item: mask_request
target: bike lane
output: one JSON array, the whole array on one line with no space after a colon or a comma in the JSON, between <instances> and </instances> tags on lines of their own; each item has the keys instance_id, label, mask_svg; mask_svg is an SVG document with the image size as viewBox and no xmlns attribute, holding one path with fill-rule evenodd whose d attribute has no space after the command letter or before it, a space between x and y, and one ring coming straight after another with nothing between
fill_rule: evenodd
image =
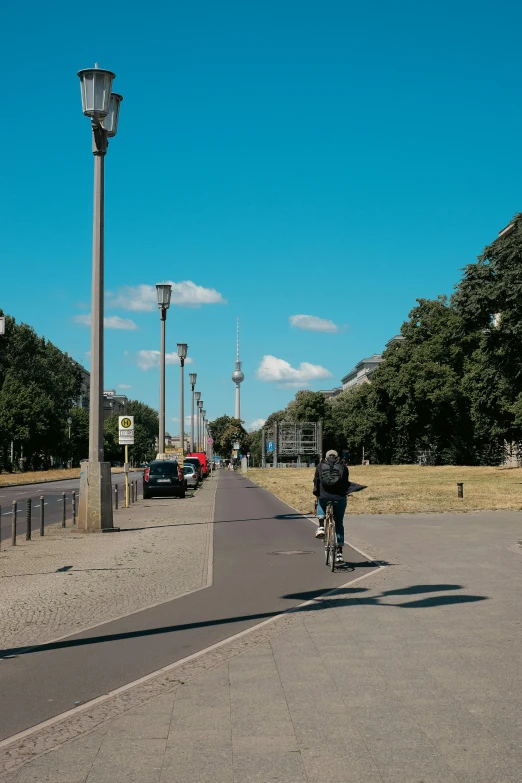
<instances>
[{"instance_id":1,"label":"bike lane","mask_svg":"<svg viewBox=\"0 0 522 783\"><path fill-rule=\"evenodd\" d=\"M5 738L124 685L255 625L326 591L355 579L375 567L356 551L345 546L344 555L350 565L333 573L324 564L324 548L322 542L315 539L313 524L274 496L237 473L222 473L219 479L214 516L212 582L208 587L61 640L25 650L11 651L12 657L0 657L0 697L3 707L0 716L0 739ZM345 532L349 541L349 517Z\"/></svg>"}]
</instances>

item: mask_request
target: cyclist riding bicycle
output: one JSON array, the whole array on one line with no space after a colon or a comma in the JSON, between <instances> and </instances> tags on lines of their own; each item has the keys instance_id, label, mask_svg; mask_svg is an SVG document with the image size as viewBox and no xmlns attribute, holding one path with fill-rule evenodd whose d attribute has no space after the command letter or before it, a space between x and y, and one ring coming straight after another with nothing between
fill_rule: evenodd
<instances>
[{"instance_id":1,"label":"cyclist riding bicycle","mask_svg":"<svg viewBox=\"0 0 522 783\"><path fill-rule=\"evenodd\" d=\"M319 526L315 534L316 538L324 538L325 532L324 528L327 504L331 500L333 507L333 514L335 523L337 542L336 563L344 562L342 550L344 543L344 517L350 485L348 468L335 450L328 450L325 459L321 460L316 469L314 477L314 486L313 493L317 498L317 513Z\"/></svg>"}]
</instances>

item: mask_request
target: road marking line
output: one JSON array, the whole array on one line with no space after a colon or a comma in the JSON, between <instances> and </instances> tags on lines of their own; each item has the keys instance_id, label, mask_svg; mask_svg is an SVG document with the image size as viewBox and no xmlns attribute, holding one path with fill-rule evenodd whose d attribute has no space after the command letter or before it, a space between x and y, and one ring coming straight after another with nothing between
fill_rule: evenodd
<instances>
[{"instance_id":1,"label":"road marking line","mask_svg":"<svg viewBox=\"0 0 522 783\"><path fill-rule=\"evenodd\" d=\"M251 627L218 642L173 663L152 672L125 685L111 691L104 695L91 700L83 704L36 725L0 742L0 749L10 744L25 738L43 729L51 726L68 718L93 707L161 675L169 672L181 666L221 647L245 636L285 616L321 601L326 597L334 594L364 579L374 575L389 566L379 566L374 570L365 574L294 607L288 609Z\"/></svg>"}]
</instances>

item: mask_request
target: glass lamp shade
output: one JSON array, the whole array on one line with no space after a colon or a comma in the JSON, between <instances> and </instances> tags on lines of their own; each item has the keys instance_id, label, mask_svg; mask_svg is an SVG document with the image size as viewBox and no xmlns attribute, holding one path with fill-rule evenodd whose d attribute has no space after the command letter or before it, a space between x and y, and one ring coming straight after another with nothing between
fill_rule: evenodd
<instances>
[{"instance_id":1,"label":"glass lamp shade","mask_svg":"<svg viewBox=\"0 0 522 783\"><path fill-rule=\"evenodd\" d=\"M198 399L197 404L198 408L201 410L203 406L203 401L199 400Z\"/></svg>"},{"instance_id":2,"label":"glass lamp shade","mask_svg":"<svg viewBox=\"0 0 522 783\"><path fill-rule=\"evenodd\" d=\"M74 422L73 421L71 417L68 417L67 420L67 424L70 425Z\"/></svg>"},{"instance_id":3,"label":"glass lamp shade","mask_svg":"<svg viewBox=\"0 0 522 783\"><path fill-rule=\"evenodd\" d=\"M171 284L163 283L161 284L156 284L157 293L158 307L168 309L170 305L171 294L172 288Z\"/></svg>"},{"instance_id":4,"label":"glass lamp shade","mask_svg":"<svg viewBox=\"0 0 522 783\"><path fill-rule=\"evenodd\" d=\"M92 118L101 119L107 116L109 110L112 82L115 77L114 73L108 70L95 68L79 70L78 75L80 80L83 114Z\"/></svg>"},{"instance_id":5,"label":"glass lamp shade","mask_svg":"<svg viewBox=\"0 0 522 783\"><path fill-rule=\"evenodd\" d=\"M195 393L195 398L198 403L201 399L201 392L197 391Z\"/></svg>"},{"instance_id":6,"label":"glass lamp shade","mask_svg":"<svg viewBox=\"0 0 522 783\"><path fill-rule=\"evenodd\" d=\"M206 410L201 409L203 410L201 411L204 421L206 421Z\"/></svg>"},{"instance_id":7,"label":"glass lamp shade","mask_svg":"<svg viewBox=\"0 0 522 783\"><path fill-rule=\"evenodd\" d=\"M190 373L189 376L189 381L191 386L195 386L197 378L197 374L195 373Z\"/></svg>"},{"instance_id":8,"label":"glass lamp shade","mask_svg":"<svg viewBox=\"0 0 522 783\"><path fill-rule=\"evenodd\" d=\"M188 344L179 343L177 344L178 352L178 357L181 359L185 359L187 355L188 348Z\"/></svg>"},{"instance_id":9,"label":"glass lamp shade","mask_svg":"<svg viewBox=\"0 0 522 783\"><path fill-rule=\"evenodd\" d=\"M117 129L119 116L120 104L124 97L116 93L111 93L110 97L108 113L107 114L103 121L103 125L108 137L113 137L117 134Z\"/></svg>"}]
</instances>

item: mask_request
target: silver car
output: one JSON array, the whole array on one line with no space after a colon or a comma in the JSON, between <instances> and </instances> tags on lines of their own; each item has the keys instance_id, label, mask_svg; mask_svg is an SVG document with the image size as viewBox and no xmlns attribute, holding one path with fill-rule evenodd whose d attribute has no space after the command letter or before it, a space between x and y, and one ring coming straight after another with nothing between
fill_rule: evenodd
<instances>
[{"instance_id":1,"label":"silver car","mask_svg":"<svg viewBox=\"0 0 522 783\"><path fill-rule=\"evenodd\" d=\"M188 464L183 467L184 476L188 487L197 488L199 481L198 473L193 465Z\"/></svg>"}]
</instances>

